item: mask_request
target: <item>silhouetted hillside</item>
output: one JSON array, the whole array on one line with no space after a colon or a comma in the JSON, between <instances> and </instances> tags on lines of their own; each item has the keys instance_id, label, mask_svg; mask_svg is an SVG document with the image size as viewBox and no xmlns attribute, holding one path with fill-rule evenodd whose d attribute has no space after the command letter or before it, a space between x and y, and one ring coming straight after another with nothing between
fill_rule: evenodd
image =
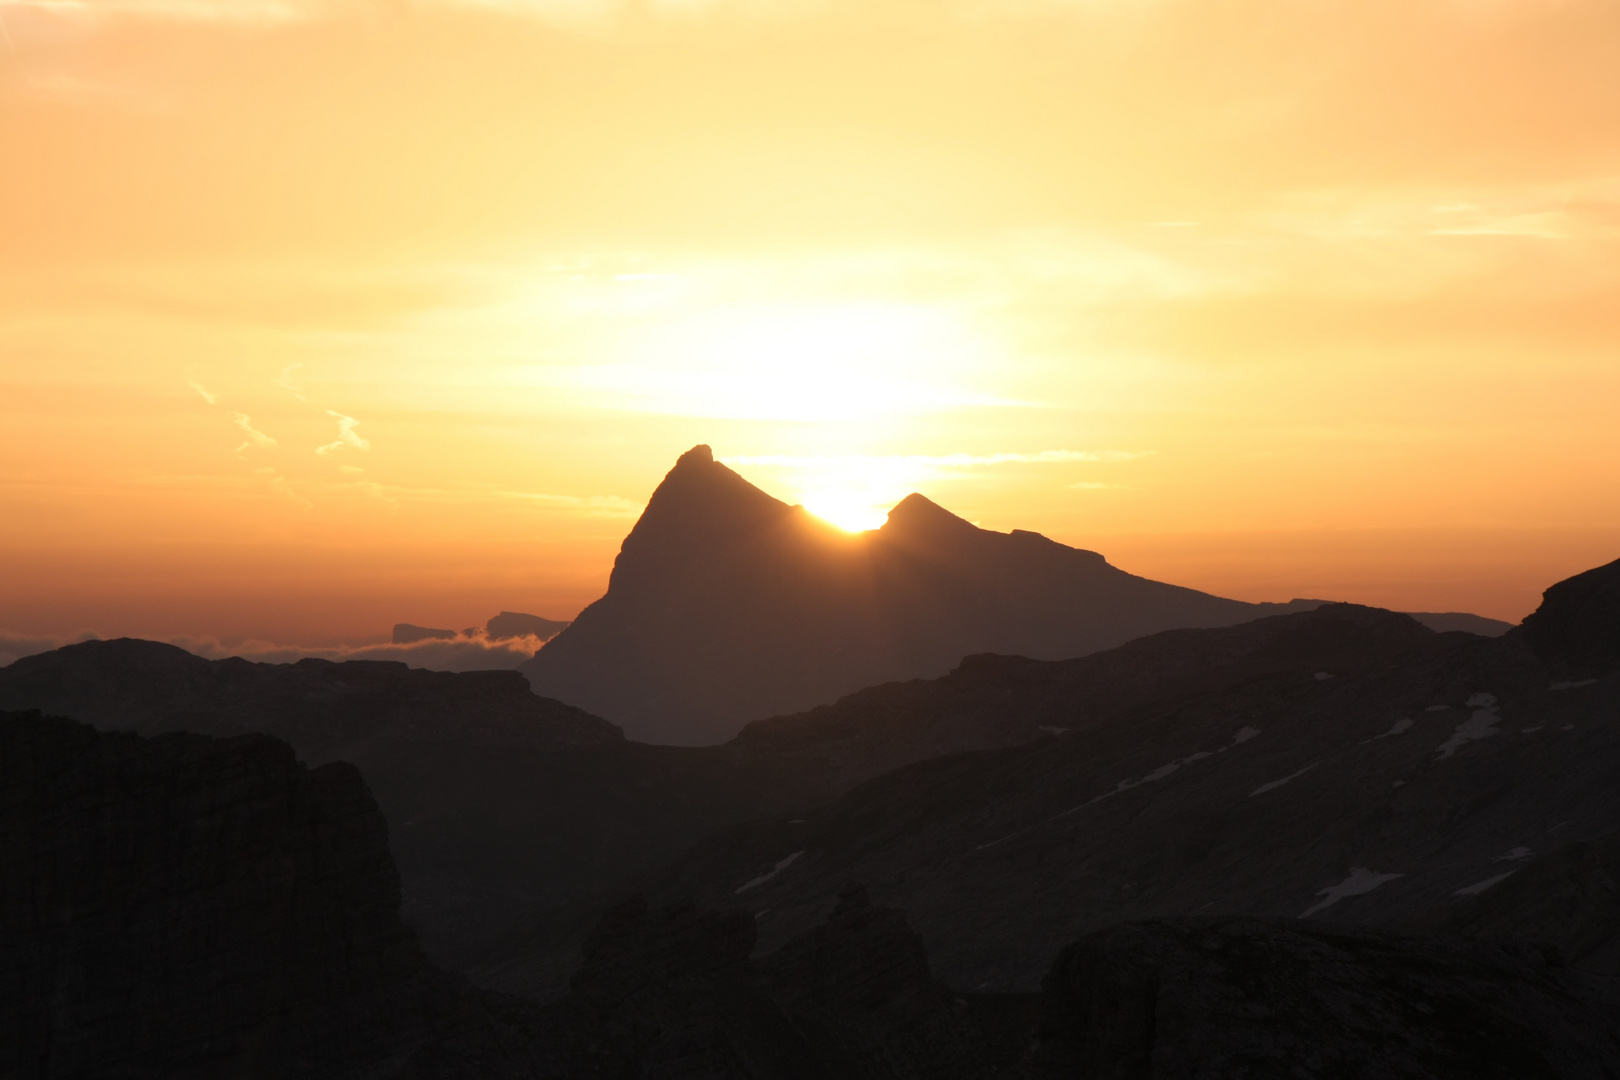
<instances>
[{"instance_id":1,"label":"silhouetted hillside","mask_svg":"<svg viewBox=\"0 0 1620 1080\"><path fill-rule=\"evenodd\" d=\"M1620 656L1610 656L1606 673L1571 679L1565 656L1601 656L1573 626L1615 624L1620 606L1586 574L1550 589L1540 616L1500 639L1431 633L1404 616L1341 604L1228 629L1170 632L1058 666L1011 658L976 658L944 681L865 691L830 709L749 727L734 745L785 740L802 759L839 762L844 739L857 746L881 729L915 745L920 731L971 727L974 714L1000 730L1033 720L1048 736L1018 746L937 756L863 782L825 807L722 830L644 885L654 898L694 895L702 904L741 903L757 913L765 950L821 920L844 880L865 880L878 901L907 910L946 981L966 988L1031 989L1061 944L1120 920L1199 914L1281 916L1393 926L1514 880L1511 870L1555 848L1620 832L1620 727ZM537 987L557 945L536 939L530 955ZM493 979L522 990L523 962L509 958ZM919 711L883 705L915 693ZM865 724L842 712L861 708Z\"/></svg>"},{"instance_id":2,"label":"silhouetted hillside","mask_svg":"<svg viewBox=\"0 0 1620 1080\"><path fill-rule=\"evenodd\" d=\"M1096 553L1070 548L1030 532L997 533L977 528L915 493L896 506L881 529L854 537L755 488L699 446L682 456L653 495L617 558L607 592L522 668L539 693L569 701L618 723L636 740L681 744L715 744L736 733L744 722L811 707L881 681L942 675L967 654L993 652L1054 660L1082 655L1168 628L1230 625L1289 608L1243 603L1126 574Z\"/></svg>"},{"instance_id":3,"label":"silhouetted hillside","mask_svg":"<svg viewBox=\"0 0 1620 1080\"><path fill-rule=\"evenodd\" d=\"M284 736L312 764L343 757L360 765L392 825L408 915L434 956L458 965L472 958L503 969L499 984L521 989L558 986L573 964L577 944L604 900L722 826L777 814L806 812L889 770L939 755L1015 746L1082 723L1103 723L1158 702L1265 673L1342 669L1404 650L1430 648L1435 637L1405 617L1366 609L1334 606L1217 630L1167 632L1106 652L1059 663L998 656L970 657L944 678L876 686L801 715L758 722L722 748L654 747L622 740L611 726L559 703L536 698L515 673L433 674L390 663L268 665L202 660L165 644L129 641L85 643L24 660L0 672L0 707L39 708L148 733L184 729L218 735L260 730ZM500 955L512 941L525 960ZM535 923L535 911L557 909Z\"/></svg>"}]
</instances>

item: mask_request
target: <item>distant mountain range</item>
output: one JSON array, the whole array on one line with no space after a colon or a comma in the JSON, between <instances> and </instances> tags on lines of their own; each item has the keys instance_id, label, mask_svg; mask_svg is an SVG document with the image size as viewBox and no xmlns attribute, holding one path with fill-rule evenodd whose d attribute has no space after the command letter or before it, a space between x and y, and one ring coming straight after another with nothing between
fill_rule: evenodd
<instances>
[{"instance_id":1,"label":"distant mountain range","mask_svg":"<svg viewBox=\"0 0 1620 1080\"><path fill-rule=\"evenodd\" d=\"M571 624L567 621L552 620L529 614L505 611L487 621L482 634L488 641L500 641L530 636L546 642ZM391 644L412 644L427 640L452 640L457 638L478 636L478 628L474 627L459 631L418 626L410 623L398 623L392 628Z\"/></svg>"},{"instance_id":2,"label":"distant mountain range","mask_svg":"<svg viewBox=\"0 0 1620 1080\"><path fill-rule=\"evenodd\" d=\"M751 720L800 711L878 682L943 675L965 655L990 652L1053 660L1080 656L1170 628L1228 626L1269 614L1310 609L1322 601L1250 604L1127 574L1093 552L1068 547L1033 532L982 530L915 493L894 507L882 529L850 535L761 491L715 459L707 445L682 454L623 543L606 593L521 668L538 693L572 703L622 726L630 738L653 743L700 745L723 742ZM1507 625L1469 615L1431 615L1446 628L1500 633Z\"/></svg>"}]
</instances>

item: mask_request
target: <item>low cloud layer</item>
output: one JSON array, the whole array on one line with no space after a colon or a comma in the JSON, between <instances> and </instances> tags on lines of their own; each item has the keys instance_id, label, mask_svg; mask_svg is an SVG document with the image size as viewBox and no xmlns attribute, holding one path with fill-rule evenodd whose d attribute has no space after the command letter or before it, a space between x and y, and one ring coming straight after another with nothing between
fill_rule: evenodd
<instances>
[{"instance_id":1,"label":"low cloud layer","mask_svg":"<svg viewBox=\"0 0 1620 1080\"><path fill-rule=\"evenodd\" d=\"M312 657L338 662L352 660L398 661L415 668L444 671L511 670L531 658L542 643L538 637L530 636L493 641L480 634L447 639L422 641L406 645L376 643L310 647L251 640L228 646L211 637L168 638L168 642L209 660L234 656L263 663L289 663ZM83 634L56 639L0 631L0 666L78 641L94 639L99 635Z\"/></svg>"}]
</instances>

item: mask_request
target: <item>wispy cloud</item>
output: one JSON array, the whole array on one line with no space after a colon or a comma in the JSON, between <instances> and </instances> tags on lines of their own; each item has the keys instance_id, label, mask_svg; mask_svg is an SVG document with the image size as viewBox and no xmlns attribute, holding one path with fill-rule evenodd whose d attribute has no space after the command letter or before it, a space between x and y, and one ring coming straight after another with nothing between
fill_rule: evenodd
<instances>
[{"instance_id":1,"label":"wispy cloud","mask_svg":"<svg viewBox=\"0 0 1620 1080\"><path fill-rule=\"evenodd\" d=\"M217 405L219 400L218 396L208 390L195 380L188 380L187 385L199 394L206 403L210 405Z\"/></svg>"},{"instance_id":2,"label":"wispy cloud","mask_svg":"<svg viewBox=\"0 0 1620 1080\"><path fill-rule=\"evenodd\" d=\"M344 414L328 409L326 414L337 419L339 430L338 438L333 442L317 447L315 452L322 456L328 456L346 446L361 451L368 451L372 449L370 441L358 434L355 429L361 421Z\"/></svg>"},{"instance_id":3,"label":"wispy cloud","mask_svg":"<svg viewBox=\"0 0 1620 1080\"><path fill-rule=\"evenodd\" d=\"M444 671L461 671L513 669L530 659L543 642L533 636L492 641L480 634L470 636L460 635L452 639L432 639L404 645L388 644L371 644L310 647L253 640L227 647L213 638L179 638L169 642L206 658L217 659L233 656L264 663L289 663L312 657L340 662L350 660L389 660L402 662L412 667Z\"/></svg>"},{"instance_id":4,"label":"wispy cloud","mask_svg":"<svg viewBox=\"0 0 1620 1080\"><path fill-rule=\"evenodd\" d=\"M254 428L248 415L240 412L232 412L231 415L236 426L243 431L247 438L241 445L237 447L237 453L252 446L262 449L272 449L279 445L276 439Z\"/></svg>"}]
</instances>

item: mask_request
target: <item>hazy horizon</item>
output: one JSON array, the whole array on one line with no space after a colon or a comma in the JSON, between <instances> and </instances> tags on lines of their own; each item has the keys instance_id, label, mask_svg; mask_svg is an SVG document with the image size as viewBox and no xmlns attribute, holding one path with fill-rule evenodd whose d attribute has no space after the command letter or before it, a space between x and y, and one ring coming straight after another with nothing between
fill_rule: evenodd
<instances>
[{"instance_id":1,"label":"hazy horizon","mask_svg":"<svg viewBox=\"0 0 1620 1080\"><path fill-rule=\"evenodd\" d=\"M1620 556L1620 454L1611 419L1620 391L1620 12L1599 0L1441 0L1212 5L1173 0L2 0L0 11L0 504L0 631L52 640L83 633L335 647L410 622L461 628L507 608L565 619L602 594L617 546L675 456L700 441L771 494L859 528L913 489L990 530L1033 529L1141 575L1247 601L1312 597L1519 620L1551 583Z\"/></svg>"}]
</instances>

